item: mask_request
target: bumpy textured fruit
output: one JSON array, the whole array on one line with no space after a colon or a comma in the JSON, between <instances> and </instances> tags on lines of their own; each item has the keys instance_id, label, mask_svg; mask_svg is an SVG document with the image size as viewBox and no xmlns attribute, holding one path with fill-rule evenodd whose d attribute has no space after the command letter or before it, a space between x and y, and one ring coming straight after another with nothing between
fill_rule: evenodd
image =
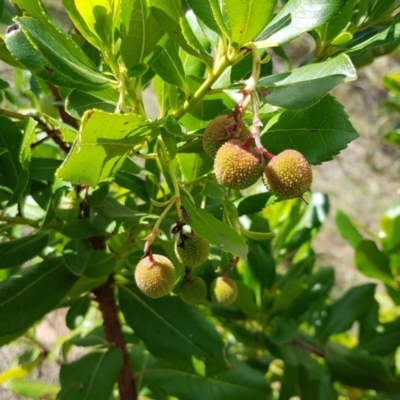
<instances>
[{"instance_id":1,"label":"bumpy textured fruit","mask_svg":"<svg viewBox=\"0 0 400 400\"><path fill-rule=\"evenodd\" d=\"M144 258L137 264L134 275L137 286L146 295L153 298L157 298L168 295L172 291L176 277L176 271L171 261L166 256L154 254L152 256L148 256Z\"/></svg>"},{"instance_id":2,"label":"bumpy textured fruit","mask_svg":"<svg viewBox=\"0 0 400 400\"><path fill-rule=\"evenodd\" d=\"M183 280L179 288L178 295L185 303L190 304L200 304L205 302L207 291L207 287L205 282L202 278L198 277L191 277Z\"/></svg>"},{"instance_id":3,"label":"bumpy textured fruit","mask_svg":"<svg viewBox=\"0 0 400 400\"><path fill-rule=\"evenodd\" d=\"M212 282L211 287L211 296L214 302L220 305L230 305L235 302L238 294L237 284L234 280L228 277L218 277Z\"/></svg>"},{"instance_id":4,"label":"bumpy textured fruit","mask_svg":"<svg viewBox=\"0 0 400 400\"><path fill-rule=\"evenodd\" d=\"M203 147L205 151L210 157L214 158L219 148L226 142L233 139L238 139L244 141L249 137L251 132L245 123L241 119L238 123L232 115L220 115L210 122L205 131L203 137Z\"/></svg>"},{"instance_id":5,"label":"bumpy textured fruit","mask_svg":"<svg viewBox=\"0 0 400 400\"><path fill-rule=\"evenodd\" d=\"M178 259L183 265L190 267L196 267L204 263L208 259L210 252L210 246L208 242L199 236L192 232L183 242L179 237L175 243L175 252Z\"/></svg>"},{"instance_id":6,"label":"bumpy textured fruit","mask_svg":"<svg viewBox=\"0 0 400 400\"><path fill-rule=\"evenodd\" d=\"M282 152L272 158L266 166L264 170L263 177L264 184L270 192L282 199L291 199L299 197L303 195L303 193L309 189L312 183L312 170L310 165L306 158L302 154L295 150L290 149Z\"/></svg>"},{"instance_id":7,"label":"bumpy textured fruit","mask_svg":"<svg viewBox=\"0 0 400 400\"><path fill-rule=\"evenodd\" d=\"M235 139L228 142L221 146L216 155L214 161L214 170L217 181L222 185L232 189L240 190L248 188L252 185L261 177L263 169L263 165L255 149L251 148L242 148L243 142Z\"/></svg>"}]
</instances>

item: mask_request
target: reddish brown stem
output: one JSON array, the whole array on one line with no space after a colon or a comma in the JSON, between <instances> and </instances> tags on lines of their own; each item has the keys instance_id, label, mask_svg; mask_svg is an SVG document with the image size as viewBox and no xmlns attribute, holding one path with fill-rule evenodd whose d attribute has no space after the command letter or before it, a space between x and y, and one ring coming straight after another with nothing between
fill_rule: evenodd
<instances>
[{"instance_id":1,"label":"reddish brown stem","mask_svg":"<svg viewBox=\"0 0 400 400\"><path fill-rule=\"evenodd\" d=\"M118 310L113 289L114 279L113 275L110 275L108 280L101 286L93 290L95 296L104 320L103 324L107 341L114 344L121 350L123 357L123 364L121 368L118 380L119 395L121 400L134 400L138 398L132 372L131 373L130 363L125 341L118 316Z\"/></svg>"}]
</instances>

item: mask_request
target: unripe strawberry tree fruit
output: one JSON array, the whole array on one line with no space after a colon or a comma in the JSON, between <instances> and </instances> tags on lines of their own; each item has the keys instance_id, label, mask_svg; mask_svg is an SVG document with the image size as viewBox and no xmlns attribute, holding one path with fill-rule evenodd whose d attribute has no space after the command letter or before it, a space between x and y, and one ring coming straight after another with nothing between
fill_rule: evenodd
<instances>
[{"instance_id":1,"label":"unripe strawberry tree fruit","mask_svg":"<svg viewBox=\"0 0 400 400\"><path fill-rule=\"evenodd\" d=\"M146 295L153 298L158 298L170 294L174 286L176 277L175 269L171 261L166 257L161 255L153 254L140 260L135 269L135 281L139 289Z\"/></svg>"},{"instance_id":2,"label":"unripe strawberry tree fruit","mask_svg":"<svg viewBox=\"0 0 400 400\"><path fill-rule=\"evenodd\" d=\"M343 214L336 213L341 233L354 249L356 268L380 283L380 297L375 299L375 283L364 283L330 297L336 270L324 266L315 238L329 211L329 197L312 191L312 170L338 156L347 158L346 146L358 136L343 106L329 91L358 78L355 69L396 48L400 40L398 1L298 0L273 1L133 0L53 1L49 12L41 0L1 0L0 99L0 344L27 351L8 366L0 361L0 398L14 392L16 398L47 398L95 400L153 398L171 398L195 400L296 398L315 400L350 398L350 388L360 388L360 398L392 399L400 390L398 341L392 340L400 322L387 304L399 302L400 290L393 261L398 247L397 210L386 215L374 243ZM40 336L43 320L71 331L50 344ZM48 362L60 356L59 366L38 382L31 382ZM301 51L283 53L305 37L311 45ZM396 88L396 76L384 83ZM386 296L384 311L379 307L382 296ZM389 321L378 319L382 314L391 316ZM301 198L309 189L311 200ZM65 30L57 21L68 21ZM31 371L28 377L15 371Z\"/></svg>"}]
</instances>

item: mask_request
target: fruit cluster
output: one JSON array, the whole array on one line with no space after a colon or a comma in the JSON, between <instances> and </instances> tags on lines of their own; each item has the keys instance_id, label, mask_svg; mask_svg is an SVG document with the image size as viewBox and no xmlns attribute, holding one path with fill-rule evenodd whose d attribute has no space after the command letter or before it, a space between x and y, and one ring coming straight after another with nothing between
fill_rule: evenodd
<instances>
[{"instance_id":1,"label":"fruit cluster","mask_svg":"<svg viewBox=\"0 0 400 400\"><path fill-rule=\"evenodd\" d=\"M270 192L283 200L300 197L311 187L312 179L312 172L310 164L300 152L291 149L285 150L275 156L268 153L269 162L264 168L263 154L260 150L252 147L253 138L248 128L239 116L231 115L222 115L211 121L204 132L203 141L203 147L206 153L214 158L214 170L217 181L228 188L238 190L243 190L253 185L261 176L266 187Z\"/></svg>"},{"instance_id":2,"label":"fruit cluster","mask_svg":"<svg viewBox=\"0 0 400 400\"><path fill-rule=\"evenodd\" d=\"M192 232L187 235L181 233L175 243L175 253L177 258L186 268L186 272L184 278L177 285L176 292L183 301L189 304L201 304L206 302L207 292L207 286L203 278L191 275L191 269L199 266L205 262L208 258L210 253L210 246L208 242L201 237ZM172 262L165 256L151 253L140 260L135 269L134 275L137 286L144 294L152 298L159 298L170 294L175 286L175 282L177 277L175 268ZM237 299L237 286L235 281L226 276L222 277L217 277L211 284L211 298L216 304L223 305L230 305Z\"/></svg>"}]
</instances>

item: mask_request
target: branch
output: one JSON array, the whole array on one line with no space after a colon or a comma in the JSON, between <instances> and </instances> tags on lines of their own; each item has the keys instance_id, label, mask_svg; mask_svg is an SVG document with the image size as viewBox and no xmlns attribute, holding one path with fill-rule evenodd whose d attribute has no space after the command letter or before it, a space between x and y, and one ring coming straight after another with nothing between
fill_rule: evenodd
<instances>
[{"instance_id":1,"label":"branch","mask_svg":"<svg viewBox=\"0 0 400 400\"><path fill-rule=\"evenodd\" d=\"M95 296L104 320L103 324L107 341L114 344L122 351L123 357L123 364L120 371L118 381L120 400L133 400L137 399L136 387L131 370L129 358L124 337L122 331L120 322L118 318L118 309L115 299L113 287L114 283L114 276L111 274L106 282L99 287L93 290Z\"/></svg>"}]
</instances>

